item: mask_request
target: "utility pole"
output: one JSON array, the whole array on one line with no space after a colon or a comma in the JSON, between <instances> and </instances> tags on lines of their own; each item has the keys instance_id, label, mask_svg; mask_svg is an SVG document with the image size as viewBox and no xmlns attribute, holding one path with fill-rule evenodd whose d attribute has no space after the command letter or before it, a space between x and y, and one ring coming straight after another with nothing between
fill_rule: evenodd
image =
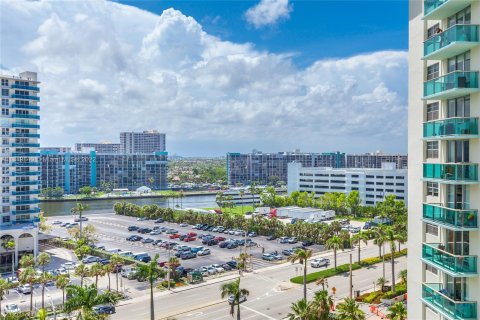
<instances>
[{"instance_id":1,"label":"utility pole","mask_svg":"<svg viewBox=\"0 0 480 320\"><path fill-rule=\"evenodd\" d=\"M353 298L353 282L352 265L352 253L350 253L349 256L350 261L349 266L350 275L349 276L349 282L350 288L349 293L350 293L349 297L352 298Z\"/></svg>"}]
</instances>

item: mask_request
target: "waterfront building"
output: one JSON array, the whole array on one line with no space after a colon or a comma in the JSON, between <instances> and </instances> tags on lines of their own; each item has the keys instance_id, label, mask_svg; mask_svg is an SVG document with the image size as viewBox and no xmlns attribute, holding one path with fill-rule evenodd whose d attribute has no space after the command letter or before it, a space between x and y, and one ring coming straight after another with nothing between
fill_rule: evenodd
<instances>
[{"instance_id":1,"label":"waterfront building","mask_svg":"<svg viewBox=\"0 0 480 320\"><path fill-rule=\"evenodd\" d=\"M16 245L10 251L0 245L0 267L3 273L9 269L12 262L17 265L20 258L26 254L38 254L38 227L39 219L38 215L40 211L38 204L40 166L39 159L39 111L40 91L36 73L27 71L15 76L0 75L1 97L1 172L1 197L0 242L12 241Z\"/></svg>"},{"instance_id":2,"label":"waterfront building","mask_svg":"<svg viewBox=\"0 0 480 320\"><path fill-rule=\"evenodd\" d=\"M152 189L156 190L167 189L167 172L168 168L167 157L167 152L159 152L148 154L119 154L115 153L107 154L103 154L92 151L87 153L79 152L70 152L62 153L46 148L41 153L40 159L41 165L41 188L52 188L59 187L63 188L65 193L78 193L79 189L85 186L101 188L104 182L108 182L113 189L126 188L133 191L142 186L147 186Z\"/></svg>"},{"instance_id":3,"label":"waterfront building","mask_svg":"<svg viewBox=\"0 0 480 320\"><path fill-rule=\"evenodd\" d=\"M126 154L148 153L159 152L164 152L166 149L166 135L155 130L149 130L151 131L135 132L120 132L120 152Z\"/></svg>"},{"instance_id":4,"label":"waterfront building","mask_svg":"<svg viewBox=\"0 0 480 320\"><path fill-rule=\"evenodd\" d=\"M408 155L394 155L384 154L381 152L374 152L376 153L358 154L346 154L346 168L381 168L383 163L395 163L398 169L408 169Z\"/></svg>"},{"instance_id":5,"label":"waterfront building","mask_svg":"<svg viewBox=\"0 0 480 320\"><path fill-rule=\"evenodd\" d=\"M293 162L288 164L288 193L290 194L294 191L308 192L309 193L314 192L317 197L327 193L339 192L347 194L354 190L358 191L363 205L372 206L384 200L385 196L392 194L396 195L397 199L407 202L407 169L395 169L395 163L384 163L381 169L364 168L366 169L352 168L345 169L337 168L313 167L305 167L300 163Z\"/></svg>"},{"instance_id":6,"label":"waterfront building","mask_svg":"<svg viewBox=\"0 0 480 320\"><path fill-rule=\"evenodd\" d=\"M480 0L409 0L409 89L408 108L409 156L408 295L408 319L479 319L480 281L478 269L478 256L480 252L480 244L478 224L478 210L480 206L480 190L478 172L478 164L480 160L478 126L478 119L480 112L480 89L478 80L480 65L479 25L480 21Z\"/></svg>"},{"instance_id":7,"label":"waterfront building","mask_svg":"<svg viewBox=\"0 0 480 320\"><path fill-rule=\"evenodd\" d=\"M75 146L74 150L78 152L82 152L95 151L98 153L120 153L121 146L120 143L105 142L102 142L98 143L76 143Z\"/></svg>"}]
</instances>

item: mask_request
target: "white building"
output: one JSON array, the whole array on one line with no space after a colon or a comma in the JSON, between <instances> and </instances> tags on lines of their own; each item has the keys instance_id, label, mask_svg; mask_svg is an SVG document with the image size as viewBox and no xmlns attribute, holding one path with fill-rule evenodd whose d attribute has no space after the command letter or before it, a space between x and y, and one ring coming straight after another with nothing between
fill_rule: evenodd
<instances>
[{"instance_id":1,"label":"white building","mask_svg":"<svg viewBox=\"0 0 480 320\"><path fill-rule=\"evenodd\" d=\"M162 152L166 151L166 133L160 133L154 129L149 131L137 132L120 132L120 152L126 154L134 154L143 153L145 154L157 152Z\"/></svg>"},{"instance_id":2,"label":"white building","mask_svg":"<svg viewBox=\"0 0 480 320\"><path fill-rule=\"evenodd\" d=\"M36 72L24 72L17 76L6 76L0 75L1 95L1 161L1 198L0 241L12 240L15 244L14 249L8 252L0 245L0 266L4 268L11 264L12 251L14 255L14 262L16 266L22 255L30 253L36 255L38 251L38 215L40 211L38 204L40 166L39 157L39 108L38 103L40 99L38 95L39 90Z\"/></svg>"},{"instance_id":3,"label":"white building","mask_svg":"<svg viewBox=\"0 0 480 320\"><path fill-rule=\"evenodd\" d=\"M480 112L480 100L478 74L480 67L480 45L479 40L480 0L410 0L409 25L409 118L408 122L409 142L409 166L408 311L408 319L479 319L480 281L478 274L478 255L480 251L480 242L478 226L478 209L480 205L480 194L478 174L478 164L480 160L480 149L478 130L478 119Z\"/></svg>"},{"instance_id":4,"label":"white building","mask_svg":"<svg viewBox=\"0 0 480 320\"><path fill-rule=\"evenodd\" d=\"M379 202L382 202L386 195L393 194L397 196L397 199L407 202L407 169L395 169L395 164L386 163L382 164L383 169L340 169L332 168L304 167L299 163L288 163L288 192L290 195L293 191L310 192L314 192L318 196L328 193L339 192L348 193L357 189L364 205L374 205Z\"/></svg>"}]
</instances>

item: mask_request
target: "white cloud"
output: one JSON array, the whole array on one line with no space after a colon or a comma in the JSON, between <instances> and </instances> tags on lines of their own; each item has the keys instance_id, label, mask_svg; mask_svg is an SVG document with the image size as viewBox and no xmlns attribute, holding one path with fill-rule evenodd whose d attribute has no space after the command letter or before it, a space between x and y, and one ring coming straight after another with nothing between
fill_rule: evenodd
<instances>
[{"instance_id":1,"label":"white cloud","mask_svg":"<svg viewBox=\"0 0 480 320\"><path fill-rule=\"evenodd\" d=\"M246 20L256 28L260 28L266 26L275 24L279 21L289 19L290 13L293 9L293 6L289 2L289 0L261 0L258 4L250 8L245 12L245 16Z\"/></svg>"},{"instance_id":2,"label":"white cloud","mask_svg":"<svg viewBox=\"0 0 480 320\"><path fill-rule=\"evenodd\" d=\"M129 6L99 0L64 2L42 0L34 2L9 1L0 3L2 27L2 66L14 74L28 69L39 72L41 83L42 145L70 145L78 141L118 140L118 131L156 129L167 132L170 151L186 154L219 154L229 151L259 149L270 151L300 148L313 151L343 150L350 151L368 151L385 148L389 151L404 151L406 144L406 82L407 56L405 52L384 51L339 59L320 60L305 68L296 67L289 56L255 50L254 45L228 42L207 34L194 19L170 8L159 16Z\"/></svg>"}]
</instances>

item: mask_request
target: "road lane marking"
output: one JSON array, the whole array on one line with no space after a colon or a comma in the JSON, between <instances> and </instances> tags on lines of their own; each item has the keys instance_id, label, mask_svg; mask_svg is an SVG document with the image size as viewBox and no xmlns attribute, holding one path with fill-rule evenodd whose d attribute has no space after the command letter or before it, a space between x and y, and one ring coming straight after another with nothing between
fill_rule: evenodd
<instances>
[{"instance_id":1,"label":"road lane marking","mask_svg":"<svg viewBox=\"0 0 480 320\"><path fill-rule=\"evenodd\" d=\"M274 320L278 320L265 314L256 310L251 308L244 305L240 305L241 307L258 314L259 315L263 316L264 317L267 319Z\"/></svg>"}]
</instances>

